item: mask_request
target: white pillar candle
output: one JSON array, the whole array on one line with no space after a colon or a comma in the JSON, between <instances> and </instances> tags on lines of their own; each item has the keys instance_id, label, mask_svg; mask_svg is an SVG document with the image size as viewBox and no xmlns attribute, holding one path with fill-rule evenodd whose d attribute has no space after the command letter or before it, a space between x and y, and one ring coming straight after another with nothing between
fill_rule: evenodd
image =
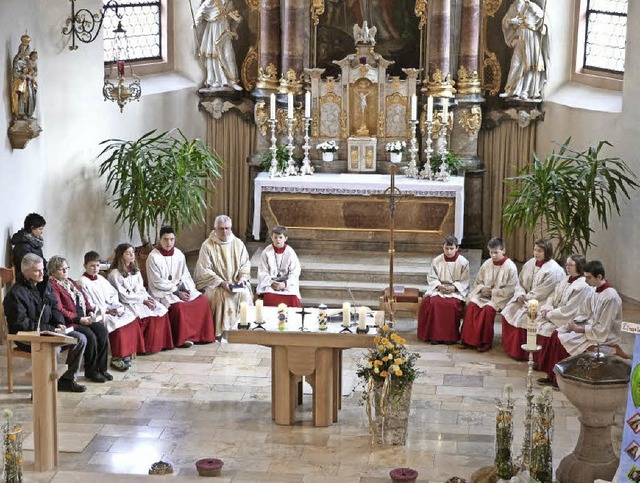
<instances>
[{"instance_id":1,"label":"white pillar candle","mask_svg":"<svg viewBox=\"0 0 640 483\"><path fill-rule=\"evenodd\" d=\"M343 305L343 326L348 327L349 327L350 323L351 307L349 302L344 302Z\"/></svg>"},{"instance_id":2,"label":"white pillar candle","mask_svg":"<svg viewBox=\"0 0 640 483\"><path fill-rule=\"evenodd\" d=\"M260 323L263 322L263 301L262 299L258 299L255 304L256 310L256 322Z\"/></svg>"},{"instance_id":3,"label":"white pillar candle","mask_svg":"<svg viewBox=\"0 0 640 483\"><path fill-rule=\"evenodd\" d=\"M270 119L272 120L276 119L276 96L273 92L270 95Z\"/></svg>"},{"instance_id":4,"label":"white pillar candle","mask_svg":"<svg viewBox=\"0 0 640 483\"><path fill-rule=\"evenodd\" d=\"M417 97L415 94L411 96L411 121L415 121L417 118Z\"/></svg>"},{"instance_id":5,"label":"white pillar candle","mask_svg":"<svg viewBox=\"0 0 640 483\"><path fill-rule=\"evenodd\" d=\"M433 119L433 96L429 96L427 102L427 121L432 123Z\"/></svg>"},{"instance_id":6,"label":"white pillar candle","mask_svg":"<svg viewBox=\"0 0 640 483\"><path fill-rule=\"evenodd\" d=\"M526 345L528 350L534 351L537 346L537 324L535 321L537 316L538 306L538 300L534 299L530 299L527 303L529 319L527 326L527 338Z\"/></svg>"},{"instance_id":7,"label":"white pillar candle","mask_svg":"<svg viewBox=\"0 0 640 483\"><path fill-rule=\"evenodd\" d=\"M245 302L241 302L240 305L240 324L242 325L246 325L247 323L247 303Z\"/></svg>"},{"instance_id":8,"label":"white pillar candle","mask_svg":"<svg viewBox=\"0 0 640 483\"><path fill-rule=\"evenodd\" d=\"M305 94L305 117L310 119L311 115L311 96L310 92L307 91Z\"/></svg>"},{"instance_id":9,"label":"white pillar candle","mask_svg":"<svg viewBox=\"0 0 640 483\"><path fill-rule=\"evenodd\" d=\"M383 311L376 311L374 316L375 324L376 327L380 327L382 326L384 322L384 318L385 312Z\"/></svg>"},{"instance_id":10,"label":"white pillar candle","mask_svg":"<svg viewBox=\"0 0 640 483\"><path fill-rule=\"evenodd\" d=\"M358 329L362 330L366 330L366 321L367 307L359 307L358 310Z\"/></svg>"},{"instance_id":11,"label":"white pillar candle","mask_svg":"<svg viewBox=\"0 0 640 483\"><path fill-rule=\"evenodd\" d=\"M444 123L448 122L448 110L449 102L448 98L443 98L443 111L442 109L443 121Z\"/></svg>"},{"instance_id":12,"label":"white pillar candle","mask_svg":"<svg viewBox=\"0 0 640 483\"><path fill-rule=\"evenodd\" d=\"M280 303L278 306L278 312L286 312L287 308L287 305L283 303Z\"/></svg>"},{"instance_id":13,"label":"white pillar candle","mask_svg":"<svg viewBox=\"0 0 640 483\"><path fill-rule=\"evenodd\" d=\"M289 119L293 119L293 94L289 93L288 95L287 110L287 116Z\"/></svg>"}]
</instances>

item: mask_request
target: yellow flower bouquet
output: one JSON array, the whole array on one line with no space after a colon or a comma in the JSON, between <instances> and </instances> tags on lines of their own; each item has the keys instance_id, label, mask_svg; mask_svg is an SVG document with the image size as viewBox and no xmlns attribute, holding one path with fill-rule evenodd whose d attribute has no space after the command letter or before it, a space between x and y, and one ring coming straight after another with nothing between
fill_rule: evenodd
<instances>
[{"instance_id":1,"label":"yellow flower bouquet","mask_svg":"<svg viewBox=\"0 0 640 483\"><path fill-rule=\"evenodd\" d=\"M4 444L4 480L8 483L22 483L23 479L22 472L22 429L20 425L12 424L11 419L13 415L12 410L6 409L2 413L5 422L2 429Z\"/></svg>"}]
</instances>

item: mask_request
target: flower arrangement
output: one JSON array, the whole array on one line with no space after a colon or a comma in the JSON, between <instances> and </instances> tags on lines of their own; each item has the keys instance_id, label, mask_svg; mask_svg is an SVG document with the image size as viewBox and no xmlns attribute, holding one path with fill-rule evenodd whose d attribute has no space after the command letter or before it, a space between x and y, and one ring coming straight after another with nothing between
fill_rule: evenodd
<instances>
[{"instance_id":1,"label":"flower arrangement","mask_svg":"<svg viewBox=\"0 0 640 483\"><path fill-rule=\"evenodd\" d=\"M20 425L12 424L11 419L14 416L11 410L5 408L2 413L5 422L2 428L5 455L4 462L4 474L5 482L10 483L20 483L23 481L22 474L22 429Z\"/></svg>"},{"instance_id":2,"label":"flower arrangement","mask_svg":"<svg viewBox=\"0 0 640 483\"><path fill-rule=\"evenodd\" d=\"M513 437L513 417L514 403L512 397L513 387L507 383L504 388L503 393L506 397L504 401L500 401L497 406L496 419L496 437L494 466L496 476L503 480L510 480L513 475L512 453L511 453Z\"/></svg>"},{"instance_id":3,"label":"flower arrangement","mask_svg":"<svg viewBox=\"0 0 640 483\"><path fill-rule=\"evenodd\" d=\"M437 173L439 170L444 161L447 172L451 175L456 175L461 165L461 158L456 154L450 151L447 151L446 155L439 154L435 153L430 157L430 164L432 172Z\"/></svg>"},{"instance_id":4,"label":"flower arrangement","mask_svg":"<svg viewBox=\"0 0 640 483\"><path fill-rule=\"evenodd\" d=\"M330 141L325 141L316 145L316 149L319 150L324 153L325 152L334 153L338 151L338 146L336 142L332 140L328 140Z\"/></svg>"},{"instance_id":5,"label":"flower arrangement","mask_svg":"<svg viewBox=\"0 0 640 483\"><path fill-rule=\"evenodd\" d=\"M554 412L552 406L552 391L551 387L545 387L541 395L536 397L534 401L532 427L532 445L530 469L531 469L531 476L541 483L551 483L553 479L552 450L551 446L553 435L553 430Z\"/></svg>"},{"instance_id":6,"label":"flower arrangement","mask_svg":"<svg viewBox=\"0 0 640 483\"><path fill-rule=\"evenodd\" d=\"M276 159L277 167L278 171L283 171L287 168L288 164L288 159L289 155L286 145L277 145L276 150ZM264 171L269 171L271 166L272 154L269 150L260 155L260 165ZM293 156L296 164L300 161L300 157Z\"/></svg>"},{"instance_id":7,"label":"flower arrangement","mask_svg":"<svg viewBox=\"0 0 640 483\"><path fill-rule=\"evenodd\" d=\"M390 142L386 144L386 152L391 153L399 154L404 152L406 149L406 141L396 141L394 142Z\"/></svg>"}]
</instances>

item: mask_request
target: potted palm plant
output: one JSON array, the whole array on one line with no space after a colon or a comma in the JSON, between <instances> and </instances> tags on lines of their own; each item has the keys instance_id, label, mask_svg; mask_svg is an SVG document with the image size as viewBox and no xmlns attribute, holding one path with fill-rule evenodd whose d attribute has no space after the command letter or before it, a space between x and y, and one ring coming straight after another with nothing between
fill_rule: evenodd
<instances>
[{"instance_id":1,"label":"potted palm plant","mask_svg":"<svg viewBox=\"0 0 640 483\"><path fill-rule=\"evenodd\" d=\"M532 232L537 236L545 236L556 240L555 259L562 259L574 252L585 254L594 245L590 238L593 232L592 221L596 220L606 230L613 212L620 214L620 202L629 198L629 191L638 187L637 177L620 157L602 157L603 146L613 146L605 140L581 152L571 147L569 138L543 160L533 153L534 161L519 172L517 176L504 180L513 189L503 210L503 218L507 231L512 233L519 228Z\"/></svg>"}]
</instances>

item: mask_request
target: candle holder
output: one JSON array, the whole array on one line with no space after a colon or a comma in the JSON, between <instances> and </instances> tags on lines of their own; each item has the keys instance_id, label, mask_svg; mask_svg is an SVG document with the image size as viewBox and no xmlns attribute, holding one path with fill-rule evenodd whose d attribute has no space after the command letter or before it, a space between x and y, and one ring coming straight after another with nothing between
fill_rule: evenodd
<instances>
[{"instance_id":1,"label":"candle holder","mask_svg":"<svg viewBox=\"0 0 640 483\"><path fill-rule=\"evenodd\" d=\"M257 321L257 320L254 322L255 326L256 327L252 327L251 330L266 330L264 327L265 321Z\"/></svg>"},{"instance_id":2,"label":"candle holder","mask_svg":"<svg viewBox=\"0 0 640 483\"><path fill-rule=\"evenodd\" d=\"M369 326L367 326L363 329L357 328L356 331L357 334L367 334L369 331Z\"/></svg>"},{"instance_id":3,"label":"candle holder","mask_svg":"<svg viewBox=\"0 0 640 483\"><path fill-rule=\"evenodd\" d=\"M353 334L353 332L350 327L343 326L342 331L341 329L340 333L349 333Z\"/></svg>"},{"instance_id":4,"label":"candle holder","mask_svg":"<svg viewBox=\"0 0 640 483\"><path fill-rule=\"evenodd\" d=\"M529 353L528 363L526 401L525 422L525 432L521 450L520 463L519 464L521 471L529 470L531 461L532 427L533 399L533 391L534 353L540 350L542 347L538 345L531 347L527 344L522 344L521 349Z\"/></svg>"},{"instance_id":5,"label":"candle holder","mask_svg":"<svg viewBox=\"0 0 640 483\"><path fill-rule=\"evenodd\" d=\"M419 174L419 178L430 180L432 177L432 172L431 168L430 159L433 153L432 141L433 121L425 120L426 130L426 135L424 152L425 156L425 159L423 167Z\"/></svg>"},{"instance_id":6,"label":"candle holder","mask_svg":"<svg viewBox=\"0 0 640 483\"><path fill-rule=\"evenodd\" d=\"M418 178L419 174L419 170L417 169L416 158L416 154L418 151L416 134L416 130L418 122L417 120L411 120L410 122L411 136L409 152L410 154L410 160L408 165L405 169L405 176L409 178Z\"/></svg>"},{"instance_id":7,"label":"candle holder","mask_svg":"<svg viewBox=\"0 0 640 483\"><path fill-rule=\"evenodd\" d=\"M304 322L306 314L307 315L312 313L307 311L306 311L304 307L302 307L301 310L296 312L296 313L301 315L301 325L299 329L301 332L309 331L309 329L304 327Z\"/></svg>"},{"instance_id":8,"label":"candle holder","mask_svg":"<svg viewBox=\"0 0 640 483\"><path fill-rule=\"evenodd\" d=\"M269 172L269 176L270 178L282 176L282 172L278 169L277 158L277 147L276 143L277 139L276 134L276 129L277 119L269 119L268 122L270 127L271 135L270 142L271 140L271 145L269 149L271 153L271 160Z\"/></svg>"},{"instance_id":9,"label":"candle holder","mask_svg":"<svg viewBox=\"0 0 640 483\"><path fill-rule=\"evenodd\" d=\"M244 324L241 324L239 321L237 326L239 330L247 330L249 329L251 324L248 322Z\"/></svg>"},{"instance_id":10,"label":"candle holder","mask_svg":"<svg viewBox=\"0 0 640 483\"><path fill-rule=\"evenodd\" d=\"M311 175L314 173L314 169L310 162L308 155L310 147L309 144L309 130L311 121L311 117L304 117L304 142L303 146L304 156L302 161L302 165L300 171L300 175Z\"/></svg>"},{"instance_id":11,"label":"candle holder","mask_svg":"<svg viewBox=\"0 0 640 483\"><path fill-rule=\"evenodd\" d=\"M447 134L449 121L449 117L445 118L444 116L441 116L441 127L440 129L437 147L437 153L441 160L439 171L436 176L437 181L449 181L450 176L447 170L446 161L445 161L448 153L447 144Z\"/></svg>"},{"instance_id":12,"label":"candle holder","mask_svg":"<svg viewBox=\"0 0 640 483\"><path fill-rule=\"evenodd\" d=\"M293 158L294 145L293 144L293 130L294 118L287 118L288 136L288 142L286 147L288 154L288 159L287 166L284 171L284 176L294 176L298 175L298 169L295 165L295 161Z\"/></svg>"}]
</instances>

